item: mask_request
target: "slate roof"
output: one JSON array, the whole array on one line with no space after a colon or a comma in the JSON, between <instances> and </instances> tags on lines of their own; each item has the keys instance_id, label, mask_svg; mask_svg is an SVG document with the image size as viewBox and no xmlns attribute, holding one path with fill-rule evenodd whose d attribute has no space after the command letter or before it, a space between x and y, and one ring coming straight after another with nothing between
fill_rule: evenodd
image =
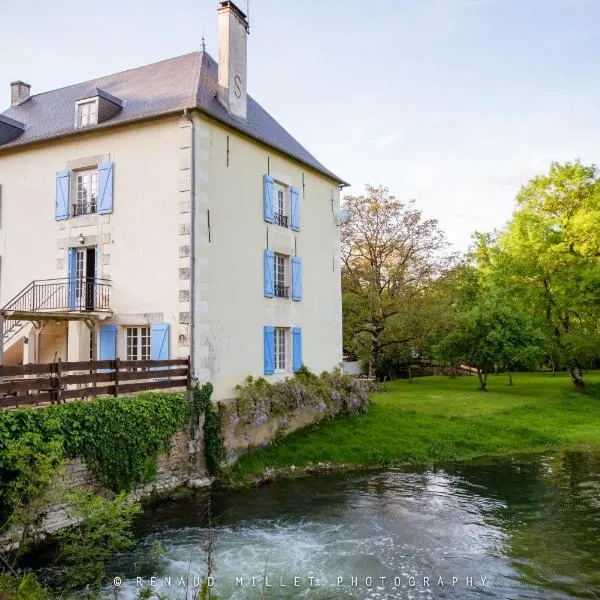
<instances>
[{"instance_id":1,"label":"slate roof","mask_svg":"<svg viewBox=\"0 0 600 600\"><path fill-rule=\"evenodd\" d=\"M35 95L19 106L12 107L0 114L25 124L25 131L15 140L0 146L0 154L4 148L11 148L68 134L88 133L90 129L78 130L74 129L75 103L79 100L97 95L99 89L123 101L123 108L112 118L91 128L95 130L133 121L197 108L220 121L300 161L341 184L346 183L326 168L313 156L248 94L247 123L231 115L216 98L217 82L217 63L207 52L194 52L188 54L82 83Z\"/></svg>"}]
</instances>

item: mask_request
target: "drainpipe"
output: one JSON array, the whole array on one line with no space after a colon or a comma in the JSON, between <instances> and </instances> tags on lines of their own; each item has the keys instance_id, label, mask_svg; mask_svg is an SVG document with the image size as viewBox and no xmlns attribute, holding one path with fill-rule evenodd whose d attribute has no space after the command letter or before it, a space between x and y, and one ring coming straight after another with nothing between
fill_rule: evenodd
<instances>
[{"instance_id":1,"label":"drainpipe","mask_svg":"<svg viewBox=\"0 0 600 600\"><path fill-rule=\"evenodd\" d=\"M190 231L190 276L191 280L190 289L190 315L189 334L190 356L192 371L191 377L195 379L195 337L194 333L195 329L195 263L195 215L196 211L195 192L195 129L195 124L192 116L186 107L183 112L184 118L190 122L191 128L191 198L190 218L191 220Z\"/></svg>"}]
</instances>

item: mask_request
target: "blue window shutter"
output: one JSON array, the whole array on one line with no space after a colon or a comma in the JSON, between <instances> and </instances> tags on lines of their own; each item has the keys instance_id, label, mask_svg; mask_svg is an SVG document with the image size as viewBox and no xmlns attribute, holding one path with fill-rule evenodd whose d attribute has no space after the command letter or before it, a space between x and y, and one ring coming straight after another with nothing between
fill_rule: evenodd
<instances>
[{"instance_id":1,"label":"blue window shutter","mask_svg":"<svg viewBox=\"0 0 600 600\"><path fill-rule=\"evenodd\" d=\"M64 220L69 218L69 201L70 179L70 171L60 171L56 173L56 185L55 208L55 220Z\"/></svg>"},{"instance_id":2,"label":"blue window shutter","mask_svg":"<svg viewBox=\"0 0 600 600\"><path fill-rule=\"evenodd\" d=\"M300 214L299 210L300 206L299 199L299 192L295 187L291 187L290 193L291 195L291 226L292 230L296 231L300 231Z\"/></svg>"},{"instance_id":3,"label":"blue window shutter","mask_svg":"<svg viewBox=\"0 0 600 600\"><path fill-rule=\"evenodd\" d=\"M68 305L69 309L76 309L76 288L77 284L76 277L76 260L77 252L75 248L68 248Z\"/></svg>"},{"instance_id":4,"label":"blue window shutter","mask_svg":"<svg viewBox=\"0 0 600 600\"><path fill-rule=\"evenodd\" d=\"M264 326L264 375L273 375L275 368L275 329L273 326Z\"/></svg>"},{"instance_id":5,"label":"blue window shutter","mask_svg":"<svg viewBox=\"0 0 600 600\"><path fill-rule=\"evenodd\" d=\"M269 175L265 174L263 180L263 187L264 219L266 222L273 223L273 216L276 197L274 179Z\"/></svg>"},{"instance_id":6,"label":"blue window shutter","mask_svg":"<svg viewBox=\"0 0 600 600\"><path fill-rule=\"evenodd\" d=\"M99 360L115 360L116 356L117 338L117 325L111 324L100 325L99 346Z\"/></svg>"},{"instance_id":7,"label":"blue window shutter","mask_svg":"<svg viewBox=\"0 0 600 600\"><path fill-rule=\"evenodd\" d=\"M113 212L113 162L107 162L105 163L100 163L98 167L98 199L97 214L108 214Z\"/></svg>"},{"instance_id":8,"label":"blue window shutter","mask_svg":"<svg viewBox=\"0 0 600 600\"><path fill-rule=\"evenodd\" d=\"M302 298L302 263L300 257L295 256L291 258L292 272L292 300L296 301L300 301Z\"/></svg>"},{"instance_id":9,"label":"blue window shutter","mask_svg":"<svg viewBox=\"0 0 600 600\"><path fill-rule=\"evenodd\" d=\"M292 328L293 356L293 371L295 372L299 371L302 366L302 333L301 328L297 327Z\"/></svg>"},{"instance_id":10,"label":"blue window shutter","mask_svg":"<svg viewBox=\"0 0 600 600\"><path fill-rule=\"evenodd\" d=\"M156 323L151 325L151 360L165 360L169 359L169 323Z\"/></svg>"},{"instance_id":11,"label":"blue window shutter","mask_svg":"<svg viewBox=\"0 0 600 600\"><path fill-rule=\"evenodd\" d=\"M274 269L275 261L274 252L270 250L264 250L264 297L274 297Z\"/></svg>"}]
</instances>

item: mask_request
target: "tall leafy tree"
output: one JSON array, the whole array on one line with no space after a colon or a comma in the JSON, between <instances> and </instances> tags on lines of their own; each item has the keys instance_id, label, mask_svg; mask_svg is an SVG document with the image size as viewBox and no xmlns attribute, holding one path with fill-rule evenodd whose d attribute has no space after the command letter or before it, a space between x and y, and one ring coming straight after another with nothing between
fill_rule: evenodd
<instances>
[{"instance_id":1,"label":"tall leafy tree","mask_svg":"<svg viewBox=\"0 0 600 600\"><path fill-rule=\"evenodd\" d=\"M453 363L466 363L476 368L479 381L479 386L482 391L486 390L488 374L498 368L509 371L509 384L512 385L511 371L516 367L522 367L535 361L539 352L538 335L531 321L499 298L489 297L481 297L467 310L459 315L455 329L443 338L437 348L438 357Z\"/></svg>"},{"instance_id":2,"label":"tall leafy tree","mask_svg":"<svg viewBox=\"0 0 600 600\"><path fill-rule=\"evenodd\" d=\"M407 348L421 336L419 320L414 317L422 308L423 294L447 269L452 257L445 254L447 243L435 219L425 219L413 201L405 202L398 201L385 187L366 186L366 195L345 197L344 203L351 217L342 227L342 265L344 332L345 347L368 360L369 372L373 376L383 350L391 346Z\"/></svg>"},{"instance_id":3,"label":"tall leafy tree","mask_svg":"<svg viewBox=\"0 0 600 600\"><path fill-rule=\"evenodd\" d=\"M521 190L517 197L517 209L507 227L496 239L480 237L477 258L481 269L487 272L494 286L519 302L522 310L536 318L544 329L547 342L547 355L553 363L566 366L576 387L582 390L585 386L581 365L597 360L600 355L600 175L596 166L585 166L578 162L561 164L553 163L548 174L532 178Z\"/></svg>"}]
</instances>

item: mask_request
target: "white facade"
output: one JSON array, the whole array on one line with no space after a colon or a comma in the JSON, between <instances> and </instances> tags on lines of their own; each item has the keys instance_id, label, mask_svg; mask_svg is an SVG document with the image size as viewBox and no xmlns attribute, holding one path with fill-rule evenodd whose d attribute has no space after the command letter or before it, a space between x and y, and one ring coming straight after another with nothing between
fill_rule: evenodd
<instances>
[{"instance_id":1,"label":"white facade","mask_svg":"<svg viewBox=\"0 0 600 600\"><path fill-rule=\"evenodd\" d=\"M191 115L191 123L183 114L0 153L0 179L2 193L0 302L3 306L32 280L69 277L69 249L98 249L96 277L111 281L110 313L100 316L99 326L117 325L117 355L126 358L127 328L167 323L169 331L169 358L193 355L195 376L215 384L215 399L232 396L236 385L248 375L264 375L264 326L302 329L302 361L313 371L329 370L342 362L339 236L339 190L336 183L297 162L196 112ZM95 170L99 163L112 162L114 171L112 211L108 214L87 214L55 220L56 173L67 169L71 174L71 201L74 197L77 172ZM89 329L80 321L48 326L41 334L35 354L36 330L30 326L22 331L29 343L24 352L21 335L5 349L5 362L90 359ZM272 250L286 259L286 286L291 297L291 256L302 259L302 300L264 296L264 250ZM264 176L268 171L284 191L288 219L291 186L299 190L300 231L264 221ZM285 371L270 376L271 380L292 373L293 359L289 346ZM195 221L192 234L192 205ZM189 346L193 335L194 351Z\"/></svg>"},{"instance_id":2,"label":"white facade","mask_svg":"<svg viewBox=\"0 0 600 600\"><path fill-rule=\"evenodd\" d=\"M340 181L197 108L179 109L110 126L110 118L122 109L121 101L96 87L97 104L83 115L80 105L90 103L87 95L72 104L74 132L21 145L0 145L0 305L4 306L31 282L57 278L63 281L89 277L95 296L90 306L82 289L69 288L69 307L63 306L62 314L77 312L88 320L47 319L35 325L29 323L4 345L4 364L61 360L173 358L191 357L195 378L215 384L214 400L230 397L248 375L275 380L289 375L303 363L313 371L331 370L342 362L341 299L339 241ZM230 115L244 119L249 113L246 94L246 29L241 11L223 1L219 10L221 55L230 57L218 72L218 98ZM110 290L110 304L97 311L100 283ZM15 136L21 124L5 119L6 140ZM242 95L230 86L241 74L243 78ZM26 92L14 106L37 101ZM109 126L95 127L102 118ZM76 131L83 121L89 129Z\"/></svg>"}]
</instances>

